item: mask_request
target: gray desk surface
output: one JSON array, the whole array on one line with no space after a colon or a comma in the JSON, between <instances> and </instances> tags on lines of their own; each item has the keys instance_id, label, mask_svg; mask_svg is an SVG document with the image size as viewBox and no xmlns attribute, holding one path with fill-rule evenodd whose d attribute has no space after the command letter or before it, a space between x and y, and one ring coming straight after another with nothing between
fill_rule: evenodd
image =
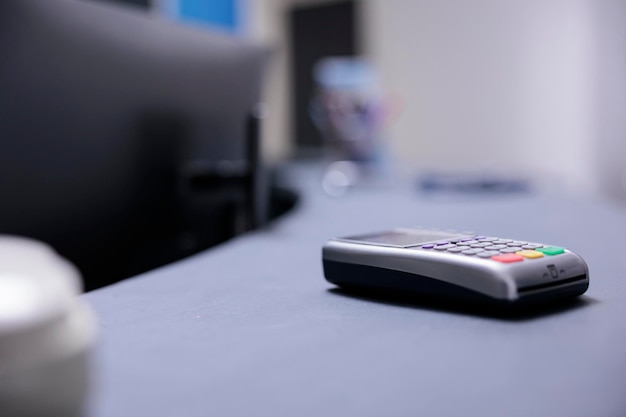
<instances>
[{"instance_id":1,"label":"gray desk surface","mask_svg":"<svg viewBox=\"0 0 626 417\"><path fill-rule=\"evenodd\" d=\"M606 204L577 199L528 195L451 198L426 198L407 188L360 190L338 200L324 195L309 170L294 171L295 178L305 192L299 208L264 231L252 233L188 259L84 296L99 316L101 333L96 358L98 380L90 416L383 416L626 416L626 212ZM587 260L591 274L591 287L579 303L551 313L513 320L391 302L379 302L336 293L323 278L320 248L328 237L417 224L472 230L492 235L558 244L580 253Z\"/></svg>"}]
</instances>

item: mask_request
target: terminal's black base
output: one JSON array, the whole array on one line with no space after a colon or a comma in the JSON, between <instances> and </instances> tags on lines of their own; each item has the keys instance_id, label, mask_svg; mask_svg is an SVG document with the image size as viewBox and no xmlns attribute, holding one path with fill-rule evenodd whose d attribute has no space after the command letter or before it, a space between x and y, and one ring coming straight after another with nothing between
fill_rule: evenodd
<instances>
[{"instance_id":1,"label":"terminal's black base","mask_svg":"<svg viewBox=\"0 0 626 417\"><path fill-rule=\"evenodd\" d=\"M426 301L430 303L434 301L448 302L453 301L466 304L505 308L538 305L542 305L559 300L570 298L583 294L588 289L588 280L586 275L582 275L565 280L570 284L563 288L559 285L543 288L541 292L527 292L515 300L506 300L496 299L475 291L425 276L381 268L355 264L323 260L325 277L328 281L346 289L364 290L370 294L378 293L382 295L397 294L413 297L418 301Z\"/></svg>"}]
</instances>

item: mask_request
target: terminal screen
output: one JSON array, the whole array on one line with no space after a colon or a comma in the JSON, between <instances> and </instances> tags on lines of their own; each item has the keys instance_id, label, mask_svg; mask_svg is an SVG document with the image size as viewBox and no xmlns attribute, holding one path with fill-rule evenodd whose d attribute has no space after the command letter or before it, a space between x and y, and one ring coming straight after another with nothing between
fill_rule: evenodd
<instances>
[{"instance_id":1,"label":"terminal screen","mask_svg":"<svg viewBox=\"0 0 626 417\"><path fill-rule=\"evenodd\" d=\"M400 230L396 230L379 233L348 237L341 240L345 240L357 242L390 246L405 247L414 246L430 242L441 241L445 241L451 239L467 237L472 235L467 234L446 232L446 231L410 229L404 229Z\"/></svg>"}]
</instances>

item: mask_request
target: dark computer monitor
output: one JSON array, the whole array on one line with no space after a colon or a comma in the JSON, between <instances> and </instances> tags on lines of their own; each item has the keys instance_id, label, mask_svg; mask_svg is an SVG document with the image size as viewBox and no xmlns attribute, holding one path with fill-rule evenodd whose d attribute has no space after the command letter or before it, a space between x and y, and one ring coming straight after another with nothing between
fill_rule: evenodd
<instances>
[{"instance_id":1,"label":"dark computer monitor","mask_svg":"<svg viewBox=\"0 0 626 417\"><path fill-rule=\"evenodd\" d=\"M246 121L254 105L259 101L263 66L266 54L262 48L204 29L181 26L158 18L137 8L105 3L73 0L0 0L0 233L24 234L50 241L64 254L78 252L83 256L111 253L110 258L116 258L115 245L124 245L129 230L161 210L178 190L173 183L181 167L196 164L203 166L222 161L240 161L246 159Z\"/></svg>"}]
</instances>

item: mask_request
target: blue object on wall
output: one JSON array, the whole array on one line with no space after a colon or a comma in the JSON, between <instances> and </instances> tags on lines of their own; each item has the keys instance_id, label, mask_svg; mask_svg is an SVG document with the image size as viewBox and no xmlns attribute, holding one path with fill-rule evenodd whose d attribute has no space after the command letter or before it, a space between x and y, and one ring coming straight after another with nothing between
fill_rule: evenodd
<instances>
[{"instance_id":1,"label":"blue object on wall","mask_svg":"<svg viewBox=\"0 0 626 417\"><path fill-rule=\"evenodd\" d=\"M208 24L233 31L237 29L238 24L237 17L237 0L179 0L179 16L181 19L194 21Z\"/></svg>"}]
</instances>

